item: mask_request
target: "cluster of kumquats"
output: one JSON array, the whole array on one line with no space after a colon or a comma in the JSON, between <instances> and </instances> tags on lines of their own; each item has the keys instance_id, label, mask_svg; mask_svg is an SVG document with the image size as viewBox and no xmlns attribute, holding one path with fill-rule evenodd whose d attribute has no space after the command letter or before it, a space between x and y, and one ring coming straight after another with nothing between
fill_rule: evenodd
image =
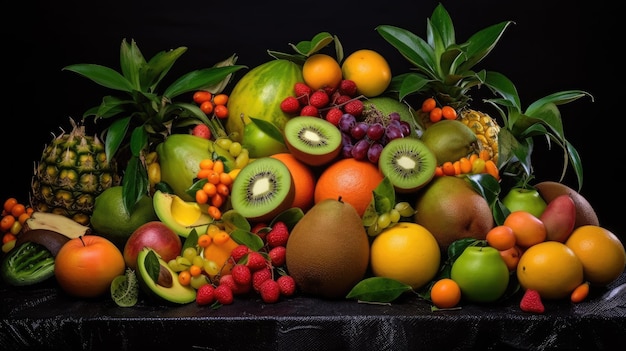
<instances>
[{"instance_id":1,"label":"cluster of kumquats","mask_svg":"<svg viewBox=\"0 0 626 351\"><path fill-rule=\"evenodd\" d=\"M447 161L442 164L437 166L435 172L435 176L451 176L465 174L474 174L487 173L493 176L497 180L499 180L499 171L497 166L494 161L490 157L488 150L482 150L478 153L474 153L467 157L463 157L458 160L453 162Z\"/></svg>"},{"instance_id":2,"label":"cluster of kumquats","mask_svg":"<svg viewBox=\"0 0 626 351\"><path fill-rule=\"evenodd\" d=\"M200 163L197 175L201 186L195 193L195 199L198 204L202 205L209 204L207 211L214 220L220 220L222 215L220 208L224 203L230 194L233 182L241 168L235 168L228 172L225 171L224 164L221 159L211 160L213 159L203 159Z\"/></svg>"},{"instance_id":3,"label":"cluster of kumquats","mask_svg":"<svg viewBox=\"0 0 626 351\"><path fill-rule=\"evenodd\" d=\"M0 231L2 234L2 249L5 253L12 249L18 234L21 230L25 222L31 215L34 211L32 207L22 204L15 198L12 197L5 200L2 211L2 218L0 221Z\"/></svg>"},{"instance_id":4,"label":"cluster of kumquats","mask_svg":"<svg viewBox=\"0 0 626 351\"><path fill-rule=\"evenodd\" d=\"M214 115L220 119L224 119L228 117L228 109L226 105L228 101L228 95L223 93L213 94L209 91L199 90L194 93L193 98L194 102L198 104L200 109L208 116Z\"/></svg>"}]
</instances>

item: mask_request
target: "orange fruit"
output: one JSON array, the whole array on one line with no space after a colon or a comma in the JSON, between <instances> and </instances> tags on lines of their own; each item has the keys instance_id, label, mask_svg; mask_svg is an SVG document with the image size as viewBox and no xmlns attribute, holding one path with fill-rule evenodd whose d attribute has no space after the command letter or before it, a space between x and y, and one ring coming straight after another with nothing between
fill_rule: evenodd
<instances>
[{"instance_id":1,"label":"orange fruit","mask_svg":"<svg viewBox=\"0 0 626 351\"><path fill-rule=\"evenodd\" d=\"M441 308L451 308L457 306L461 299L461 290L458 284L453 280L449 278L443 278L434 283L431 289L430 294L431 300L436 307Z\"/></svg>"},{"instance_id":2,"label":"orange fruit","mask_svg":"<svg viewBox=\"0 0 626 351\"><path fill-rule=\"evenodd\" d=\"M602 286L611 283L621 275L626 265L626 253L623 245L617 236L610 231L599 226L591 225L585 225L575 229L565 243L576 255L582 263L585 279L594 285L598 285Z\"/></svg>"},{"instance_id":3,"label":"orange fruit","mask_svg":"<svg viewBox=\"0 0 626 351\"><path fill-rule=\"evenodd\" d=\"M583 272L583 266L580 260L570 248L564 244L556 241L544 241L529 248L523 253L518 263L516 272L519 283L525 289L532 289L537 290L542 298L549 299L558 299L567 297L584 281Z\"/></svg>"},{"instance_id":4,"label":"orange fruit","mask_svg":"<svg viewBox=\"0 0 626 351\"><path fill-rule=\"evenodd\" d=\"M324 170L319 176L315 186L314 197L314 204L328 198L337 199L341 197L342 201L351 204L356 210L360 217L363 215L367 207L373 198L373 192L383 179L383 175L375 165L368 161L360 161L353 158L345 158L333 163Z\"/></svg>"},{"instance_id":5,"label":"orange fruit","mask_svg":"<svg viewBox=\"0 0 626 351\"><path fill-rule=\"evenodd\" d=\"M376 51L366 49L362 49L354 52L347 57L343 62L341 68L343 74L343 78L354 81L357 87L357 92L367 97L374 97L383 93L387 88L391 81L392 75L390 67L386 59Z\"/></svg>"},{"instance_id":6,"label":"orange fruit","mask_svg":"<svg viewBox=\"0 0 626 351\"><path fill-rule=\"evenodd\" d=\"M315 177L312 168L300 161L290 153L280 153L269 156L278 159L284 163L291 173L294 183L295 191L295 195L292 207L296 207L300 208L305 212L312 207L314 199L315 181Z\"/></svg>"},{"instance_id":7,"label":"orange fruit","mask_svg":"<svg viewBox=\"0 0 626 351\"><path fill-rule=\"evenodd\" d=\"M302 72L304 81L313 91L326 88L336 89L342 80L342 72L341 67L335 58L326 54L322 54L318 53L308 57L303 65Z\"/></svg>"},{"instance_id":8,"label":"orange fruit","mask_svg":"<svg viewBox=\"0 0 626 351\"><path fill-rule=\"evenodd\" d=\"M429 230L418 224L410 222L401 222L382 231L373 241L370 248L370 265L375 276L394 279L410 286L414 289L419 289L432 280L439 270L441 258L441 251L435 238Z\"/></svg>"},{"instance_id":9,"label":"orange fruit","mask_svg":"<svg viewBox=\"0 0 626 351\"><path fill-rule=\"evenodd\" d=\"M491 229L486 235L486 240L489 246L493 247L500 251L503 251L512 248L516 243L516 239L515 235L513 231L510 227L502 225L498 225Z\"/></svg>"},{"instance_id":10,"label":"orange fruit","mask_svg":"<svg viewBox=\"0 0 626 351\"><path fill-rule=\"evenodd\" d=\"M516 271L520 258L523 253L519 246L515 245L508 249L499 251L501 256L510 272Z\"/></svg>"},{"instance_id":11,"label":"orange fruit","mask_svg":"<svg viewBox=\"0 0 626 351\"><path fill-rule=\"evenodd\" d=\"M544 223L537 217L526 211L518 210L510 213L504 220L503 225L511 228L515 234L516 240L516 244L523 248L528 248L532 246L545 241L547 233Z\"/></svg>"}]
</instances>

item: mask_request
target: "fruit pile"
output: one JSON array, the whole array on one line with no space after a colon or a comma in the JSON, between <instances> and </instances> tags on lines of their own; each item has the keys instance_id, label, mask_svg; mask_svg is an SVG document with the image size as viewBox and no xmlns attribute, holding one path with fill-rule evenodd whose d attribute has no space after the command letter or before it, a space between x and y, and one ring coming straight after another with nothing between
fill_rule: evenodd
<instances>
[{"instance_id":1,"label":"fruit pile","mask_svg":"<svg viewBox=\"0 0 626 351\"><path fill-rule=\"evenodd\" d=\"M522 312L544 313L543 299L583 302L591 289L602 289L617 279L626 268L626 251L617 236L601 226L593 208L577 189L549 180L536 181L531 162L534 138L546 138L562 148L566 171L571 168L582 185L582 164L574 147L564 138L558 106L590 95L583 91L558 92L533 102L524 111L513 84L502 74L472 67L488 55L511 22L501 22L475 34L469 43L456 43L451 18L441 3L428 21L428 42L404 29L383 24L375 30L415 68L393 77L386 59L373 49L357 50L344 59L338 38L324 32L293 46L295 53L268 52L274 58L246 72L238 81L233 75L244 68L234 55L206 69L189 72L161 91L158 85L186 47L160 53L150 60L132 60L121 54L123 75L98 65L76 64L64 68L121 93L129 93L128 98L107 97L84 115L95 120L106 117L111 122L104 131L105 140L85 134L85 126L71 121L72 131L55 136L43 152L34 173L27 206L6 198L1 226L3 237L2 279L14 286L34 285L55 276L60 288L79 299L109 294L120 307L134 306L142 297L151 302L224 306L256 295L265 303L278 303L299 293L314 297L391 303L404 293L415 293L435 309L454 309L470 303L487 303L518 298ZM494 119L471 100L472 88L483 85L494 95L485 101L499 114ZM138 43L122 41L122 50L139 53ZM87 268L73 275L78 264ZM337 55L328 54L332 42Z\"/></svg>"}]
</instances>

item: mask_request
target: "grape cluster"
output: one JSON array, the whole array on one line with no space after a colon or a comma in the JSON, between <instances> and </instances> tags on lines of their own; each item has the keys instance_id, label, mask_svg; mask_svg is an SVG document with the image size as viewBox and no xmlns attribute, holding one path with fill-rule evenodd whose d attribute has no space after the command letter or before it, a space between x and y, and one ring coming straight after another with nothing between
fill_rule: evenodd
<instances>
[{"instance_id":1,"label":"grape cluster","mask_svg":"<svg viewBox=\"0 0 626 351\"><path fill-rule=\"evenodd\" d=\"M381 153L384 146L392 140L410 135L411 131L409 123L400 119L399 113L393 112L387 116L377 113L372 113L362 119L358 119L353 115L349 113L344 113L339 120L338 127L342 134L342 156L346 158L354 158L360 160L367 160L373 164L377 164Z\"/></svg>"},{"instance_id":2,"label":"grape cluster","mask_svg":"<svg viewBox=\"0 0 626 351\"><path fill-rule=\"evenodd\" d=\"M412 217L415 213L414 209L407 201L402 201L397 203L389 212L379 213L375 216L373 216L369 219L368 223L364 223L368 235L373 237L378 235L385 229L391 227L399 222L401 218L405 217L406 218Z\"/></svg>"}]
</instances>

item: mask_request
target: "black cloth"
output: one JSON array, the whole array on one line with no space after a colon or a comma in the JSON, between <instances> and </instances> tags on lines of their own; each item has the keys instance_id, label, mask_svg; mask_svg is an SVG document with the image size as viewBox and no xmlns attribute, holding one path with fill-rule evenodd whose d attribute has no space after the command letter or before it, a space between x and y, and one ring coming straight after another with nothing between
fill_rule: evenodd
<instances>
[{"instance_id":1,"label":"black cloth","mask_svg":"<svg viewBox=\"0 0 626 351\"><path fill-rule=\"evenodd\" d=\"M136 306L128 308L119 307L107 296L94 300L77 299L64 294L54 282L35 287L21 288L2 286L0 293L1 302L0 350L127 350L144 349L211 350L462 350L470 349L491 350L589 350L616 349L626 333L626 273L606 288L592 288L589 299L574 305L569 300L543 301L546 308L544 315L520 311L521 292L502 302L481 305L461 303L462 309L451 311L432 311L429 303L410 293L387 305L361 303L351 300L332 301L300 295L271 304L264 304L257 295L236 298L233 304L214 309L194 303L180 306L167 306L142 298Z\"/></svg>"}]
</instances>

